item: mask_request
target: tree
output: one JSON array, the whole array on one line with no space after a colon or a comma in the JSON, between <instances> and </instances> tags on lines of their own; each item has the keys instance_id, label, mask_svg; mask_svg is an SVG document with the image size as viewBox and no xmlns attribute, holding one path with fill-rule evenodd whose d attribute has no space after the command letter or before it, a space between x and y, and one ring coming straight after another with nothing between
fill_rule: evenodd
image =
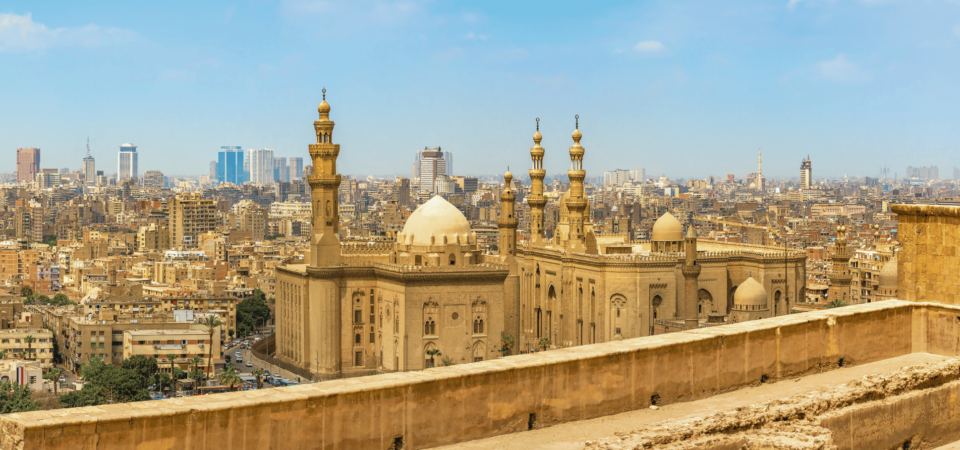
<instances>
[{"instance_id":1,"label":"tree","mask_svg":"<svg viewBox=\"0 0 960 450\"><path fill-rule=\"evenodd\" d=\"M34 302L41 305L46 305L50 304L50 298L44 295L41 294L34 297Z\"/></svg>"},{"instance_id":2,"label":"tree","mask_svg":"<svg viewBox=\"0 0 960 450\"><path fill-rule=\"evenodd\" d=\"M144 387L149 386L150 382L155 379L155 375L159 372L159 368L156 359L141 355L137 355L125 360L121 363L121 368L131 370L134 372L140 383Z\"/></svg>"},{"instance_id":3,"label":"tree","mask_svg":"<svg viewBox=\"0 0 960 450\"><path fill-rule=\"evenodd\" d=\"M543 337L537 342L537 346L541 351L545 351L545 350L550 347L551 343L550 339L545 337Z\"/></svg>"},{"instance_id":4,"label":"tree","mask_svg":"<svg viewBox=\"0 0 960 450\"><path fill-rule=\"evenodd\" d=\"M450 357L446 356L442 356L441 359L441 366L451 366L456 364L456 362Z\"/></svg>"},{"instance_id":5,"label":"tree","mask_svg":"<svg viewBox=\"0 0 960 450\"><path fill-rule=\"evenodd\" d=\"M219 381L221 385L229 386L230 390L232 391L235 385L244 383L234 366L228 366L219 376Z\"/></svg>"},{"instance_id":6,"label":"tree","mask_svg":"<svg viewBox=\"0 0 960 450\"><path fill-rule=\"evenodd\" d=\"M436 349L431 349L426 352L430 357L430 367L435 367L435 357L441 354L440 350Z\"/></svg>"},{"instance_id":7,"label":"tree","mask_svg":"<svg viewBox=\"0 0 960 450\"><path fill-rule=\"evenodd\" d=\"M171 396L173 392L172 386L174 381L170 374L164 373L159 373L157 379L157 385L158 389L161 394L164 392L164 387L171 386Z\"/></svg>"},{"instance_id":8,"label":"tree","mask_svg":"<svg viewBox=\"0 0 960 450\"><path fill-rule=\"evenodd\" d=\"M255 378L256 376L257 385L257 389L262 389L263 385L264 370L261 368L259 368L254 371Z\"/></svg>"},{"instance_id":9,"label":"tree","mask_svg":"<svg viewBox=\"0 0 960 450\"><path fill-rule=\"evenodd\" d=\"M508 334L502 337L501 342L501 347L500 351L503 356L510 355L512 349L515 345L514 339L512 335Z\"/></svg>"},{"instance_id":10,"label":"tree","mask_svg":"<svg viewBox=\"0 0 960 450\"><path fill-rule=\"evenodd\" d=\"M848 306L848 303L844 302L839 299L837 299L830 302L825 306L828 308L835 308Z\"/></svg>"},{"instance_id":11,"label":"tree","mask_svg":"<svg viewBox=\"0 0 960 450\"><path fill-rule=\"evenodd\" d=\"M36 341L36 339L32 335L28 335L25 339L24 337L24 342L26 343L28 348L27 349L28 354L32 354L33 353L32 348L32 343Z\"/></svg>"},{"instance_id":12,"label":"tree","mask_svg":"<svg viewBox=\"0 0 960 450\"><path fill-rule=\"evenodd\" d=\"M44 379L48 379L53 381L54 385L54 395L58 395L58 388L60 383L59 378L62 372L63 371L59 368L54 367L49 370L43 377Z\"/></svg>"},{"instance_id":13,"label":"tree","mask_svg":"<svg viewBox=\"0 0 960 450\"><path fill-rule=\"evenodd\" d=\"M210 315L203 319L200 323L208 329L210 339L208 347L208 365L207 363L208 372L207 379L213 375L212 365L213 341L213 332L223 326L224 322L217 315Z\"/></svg>"},{"instance_id":14,"label":"tree","mask_svg":"<svg viewBox=\"0 0 960 450\"><path fill-rule=\"evenodd\" d=\"M51 304L57 306L61 306L71 304L76 304L69 300L68 296L62 293L58 293L51 299Z\"/></svg>"},{"instance_id":15,"label":"tree","mask_svg":"<svg viewBox=\"0 0 960 450\"><path fill-rule=\"evenodd\" d=\"M174 380L176 379L175 374L176 376L174 364L177 356L178 355L174 354L171 353L166 355L167 358L171 365L171 372L170 374L172 379ZM171 391L175 391L174 386L175 385L171 384Z\"/></svg>"},{"instance_id":16,"label":"tree","mask_svg":"<svg viewBox=\"0 0 960 450\"><path fill-rule=\"evenodd\" d=\"M258 289L255 289L253 298L249 298L242 301L237 305L237 331L240 336L244 336L249 332L268 321L271 316L269 307L265 304L266 298L264 293Z\"/></svg>"},{"instance_id":17,"label":"tree","mask_svg":"<svg viewBox=\"0 0 960 450\"><path fill-rule=\"evenodd\" d=\"M189 377L195 380L198 388L200 386L200 382L204 375L198 366L203 362L203 358L199 356L195 356L190 360L193 370L189 373Z\"/></svg>"},{"instance_id":18,"label":"tree","mask_svg":"<svg viewBox=\"0 0 960 450\"><path fill-rule=\"evenodd\" d=\"M32 392L30 388L26 386L12 383L8 381L3 381L0 385L0 414L5 414L40 410L41 407L39 403L31 400Z\"/></svg>"},{"instance_id":19,"label":"tree","mask_svg":"<svg viewBox=\"0 0 960 450\"><path fill-rule=\"evenodd\" d=\"M235 331L234 329L230 329L229 331L228 329L228 336L231 338L229 339L233 339L234 335L235 335Z\"/></svg>"},{"instance_id":20,"label":"tree","mask_svg":"<svg viewBox=\"0 0 960 450\"><path fill-rule=\"evenodd\" d=\"M140 356L125 360L120 368L105 364L100 357L91 357L89 362L82 366L81 373L83 378L86 383L80 391L66 394L59 398L62 405L67 407L92 406L108 403L120 403L146 400L150 399L148 387L156 372L156 363L153 359Z\"/></svg>"},{"instance_id":21,"label":"tree","mask_svg":"<svg viewBox=\"0 0 960 450\"><path fill-rule=\"evenodd\" d=\"M0 350L0 359L5 359L7 354L8 350L4 349L5 350Z\"/></svg>"},{"instance_id":22,"label":"tree","mask_svg":"<svg viewBox=\"0 0 960 450\"><path fill-rule=\"evenodd\" d=\"M230 364L232 359L231 355L226 355L225 354L224 359L227 364Z\"/></svg>"},{"instance_id":23,"label":"tree","mask_svg":"<svg viewBox=\"0 0 960 450\"><path fill-rule=\"evenodd\" d=\"M28 297L32 295L33 295L33 290L28 286L22 286L20 291L20 295L24 297Z\"/></svg>"},{"instance_id":24,"label":"tree","mask_svg":"<svg viewBox=\"0 0 960 450\"><path fill-rule=\"evenodd\" d=\"M43 327L51 332L54 337L52 340L53 347L52 352L53 350L53 357L52 359L54 363L58 363L62 362L62 354L61 354L58 341L55 336L58 334L54 332L51 326L47 325Z\"/></svg>"}]
</instances>

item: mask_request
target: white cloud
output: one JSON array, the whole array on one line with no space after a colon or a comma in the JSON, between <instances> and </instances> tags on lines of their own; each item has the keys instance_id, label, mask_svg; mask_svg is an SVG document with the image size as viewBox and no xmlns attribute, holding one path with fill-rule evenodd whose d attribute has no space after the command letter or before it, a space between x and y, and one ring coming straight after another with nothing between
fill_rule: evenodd
<instances>
[{"instance_id":1,"label":"white cloud","mask_svg":"<svg viewBox=\"0 0 960 450\"><path fill-rule=\"evenodd\" d=\"M423 0L397 0L393 1L379 0L363 0L345 1L323 0L284 0L281 9L290 19L301 19L307 16L323 15L328 18L335 18L339 22L349 22L344 25L353 26L367 23L374 24L398 24L423 11Z\"/></svg>"},{"instance_id":2,"label":"white cloud","mask_svg":"<svg viewBox=\"0 0 960 450\"><path fill-rule=\"evenodd\" d=\"M464 36L467 39L472 40L476 40L485 41L488 39L487 36L483 35L478 35L471 31Z\"/></svg>"},{"instance_id":3,"label":"white cloud","mask_svg":"<svg viewBox=\"0 0 960 450\"><path fill-rule=\"evenodd\" d=\"M789 0L787 6L789 9L793 9L795 8L797 4L799 4L801 0Z\"/></svg>"},{"instance_id":4,"label":"white cloud","mask_svg":"<svg viewBox=\"0 0 960 450\"><path fill-rule=\"evenodd\" d=\"M865 82L871 80L871 74L852 61L844 54L840 54L835 58L831 60L817 62L817 67L820 77L826 80L845 83L852 83Z\"/></svg>"},{"instance_id":5,"label":"white cloud","mask_svg":"<svg viewBox=\"0 0 960 450\"><path fill-rule=\"evenodd\" d=\"M91 47L101 45L133 41L138 37L134 31L114 28L106 28L91 24L81 27L67 27L51 29L41 23L33 22L31 13L23 15L9 14L0 14L0 52L34 51L43 50L48 48L76 46L81 47Z\"/></svg>"},{"instance_id":6,"label":"white cloud","mask_svg":"<svg viewBox=\"0 0 960 450\"><path fill-rule=\"evenodd\" d=\"M664 46L661 42L657 41L649 40L638 42L638 43L634 45L634 50L641 52L645 52L649 53L654 52L658 52L664 50Z\"/></svg>"}]
</instances>

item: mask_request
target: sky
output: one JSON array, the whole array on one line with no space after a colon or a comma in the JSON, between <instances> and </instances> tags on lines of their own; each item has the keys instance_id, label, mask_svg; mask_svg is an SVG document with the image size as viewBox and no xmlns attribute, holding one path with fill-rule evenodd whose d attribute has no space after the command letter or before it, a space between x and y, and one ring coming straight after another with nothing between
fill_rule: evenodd
<instances>
[{"instance_id":1,"label":"sky","mask_svg":"<svg viewBox=\"0 0 960 450\"><path fill-rule=\"evenodd\" d=\"M87 137L99 169L116 173L118 146L129 141L140 147L139 171L160 170L169 176L206 174L221 145L274 149L276 157L307 156L323 88L327 88L341 173L409 176L415 152L427 146L453 151L455 173L464 175L525 174L538 116L548 176L564 173L570 166L568 150L578 114L588 177L608 170L645 168L648 174L674 178L743 177L757 169L757 150L763 150L763 173L769 177L797 177L802 157L811 156L815 177L878 176L882 165L902 177L907 166L937 165L945 178L960 164L960 0L803 0L647 1L639 2L351 0L88 2L6 0L0 6L0 148L0 172L14 172L16 147L41 147L41 167L80 169Z\"/></svg>"}]
</instances>

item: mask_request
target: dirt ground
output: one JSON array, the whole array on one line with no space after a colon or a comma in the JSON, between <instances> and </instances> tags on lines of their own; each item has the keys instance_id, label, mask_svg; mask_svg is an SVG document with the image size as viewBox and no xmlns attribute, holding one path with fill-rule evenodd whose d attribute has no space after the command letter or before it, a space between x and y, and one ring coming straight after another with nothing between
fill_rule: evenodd
<instances>
[{"instance_id":1,"label":"dirt ground","mask_svg":"<svg viewBox=\"0 0 960 450\"><path fill-rule=\"evenodd\" d=\"M504 435L446 446L436 447L436 450L472 449L521 450L565 450L582 449L586 443L613 436L617 432L629 431L645 425L691 416L705 416L721 410L729 410L739 407L812 392L826 387L835 386L859 379L867 375L897 370L903 367L948 359L947 357L924 353L916 353L858 366L849 366L827 372L750 387L700 400L663 406L656 410L645 409L588 420L567 423L541 429ZM960 443L955 443L940 450L960 450Z\"/></svg>"}]
</instances>

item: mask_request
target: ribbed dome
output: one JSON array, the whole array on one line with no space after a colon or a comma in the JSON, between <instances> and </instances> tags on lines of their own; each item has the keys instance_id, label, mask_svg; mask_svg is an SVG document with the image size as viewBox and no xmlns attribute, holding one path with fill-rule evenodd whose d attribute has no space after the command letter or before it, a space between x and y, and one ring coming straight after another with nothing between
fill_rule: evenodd
<instances>
[{"instance_id":1,"label":"ribbed dome","mask_svg":"<svg viewBox=\"0 0 960 450\"><path fill-rule=\"evenodd\" d=\"M750 277L737 288L734 297L734 304L738 307L744 305L763 306L767 306L767 294L762 285L752 277Z\"/></svg>"},{"instance_id":2,"label":"ribbed dome","mask_svg":"<svg viewBox=\"0 0 960 450\"><path fill-rule=\"evenodd\" d=\"M431 245L430 238L432 233L436 240L436 245L442 244L441 236L446 235L449 243L456 243L455 235L468 236L472 233L470 226L464 215L454 206L439 196L435 196L430 200L423 204L412 213L403 228L402 233L408 239L412 233L414 237L413 245Z\"/></svg>"},{"instance_id":3,"label":"ribbed dome","mask_svg":"<svg viewBox=\"0 0 960 450\"><path fill-rule=\"evenodd\" d=\"M679 220L669 212L667 212L656 221L652 229L651 236L651 241L683 241L683 227Z\"/></svg>"},{"instance_id":4,"label":"ribbed dome","mask_svg":"<svg viewBox=\"0 0 960 450\"><path fill-rule=\"evenodd\" d=\"M883 287L896 288L897 284L898 262L896 256L895 256L883 266L880 273L880 286Z\"/></svg>"}]
</instances>

